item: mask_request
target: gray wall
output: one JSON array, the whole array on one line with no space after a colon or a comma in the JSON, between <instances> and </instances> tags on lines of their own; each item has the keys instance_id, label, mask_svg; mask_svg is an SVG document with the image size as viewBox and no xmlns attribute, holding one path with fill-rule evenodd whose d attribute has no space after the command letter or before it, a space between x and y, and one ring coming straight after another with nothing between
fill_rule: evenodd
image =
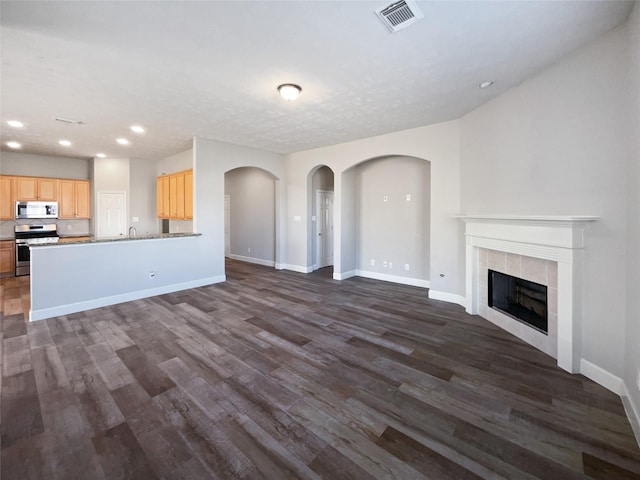
<instances>
[{"instance_id":1,"label":"gray wall","mask_svg":"<svg viewBox=\"0 0 640 480\"><path fill-rule=\"evenodd\" d=\"M90 179L90 160L85 159L51 156L36 155L13 152L2 151L0 154L0 173L6 175L14 175L80 179Z\"/></svg>"},{"instance_id":2,"label":"gray wall","mask_svg":"<svg viewBox=\"0 0 640 480\"><path fill-rule=\"evenodd\" d=\"M636 3L633 13L629 21L628 30L630 45L628 54L631 63L629 83L631 119L629 132L632 142L629 169L628 173L629 183L627 250L627 276L626 281L627 289L625 381L629 395L635 408L636 422L640 422L640 303L638 299L638 291L640 283L640 254L638 250L640 246L640 134L640 69L640 4ZM640 442L640 424L636 423L636 434Z\"/></svg>"},{"instance_id":3,"label":"gray wall","mask_svg":"<svg viewBox=\"0 0 640 480\"><path fill-rule=\"evenodd\" d=\"M590 227L586 235L584 293L582 337L584 359L619 377L623 375L626 324L624 294L626 289L627 247L626 229L629 164L627 50L626 31L620 27L573 54L561 62L479 108L462 118L461 204L465 214L577 215L601 216Z\"/></svg>"},{"instance_id":4,"label":"gray wall","mask_svg":"<svg viewBox=\"0 0 640 480\"><path fill-rule=\"evenodd\" d=\"M230 196L231 209L230 214L230 255L234 255L273 262L275 258L275 181L273 176L267 172L258 168L238 168L225 173L225 194Z\"/></svg>"},{"instance_id":5,"label":"gray wall","mask_svg":"<svg viewBox=\"0 0 640 480\"><path fill-rule=\"evenodd\" d=\"M429 162L411 157L388 157L364 162L356 167L356 220L357 270L420 279L429 281L430 167ZM405 270L405 264L409 264L409 270ZM375 265L370 265L373 258ZM409 202L406 195L410 195Z\"/></svg>"},{"instance_id":6,"label":"gray wall","mask_svg":"<svg viewBox=\"0 0 640 480\"><path fill-rule=\"evenodd\" d=\"M159 233L159 223L157 218L156 185L156 162L152 160L131 159L129 167L130 189L130 210L129 225L135 227L138 234L151 233ZM133 221L135 217L138 217L138 222Z\"/></svg>"},{"instance_id":7,"label":"gray wall","mask_svg":"<svg viewBox=\"0 0 640 480\"><path fill-rule=\"evenodd\" d=\"M193 159L193 148L185 151L157 161L156 166L156 176L173 173L185 170L192 169L194 164Z\"/></svg>"}]
</instances>

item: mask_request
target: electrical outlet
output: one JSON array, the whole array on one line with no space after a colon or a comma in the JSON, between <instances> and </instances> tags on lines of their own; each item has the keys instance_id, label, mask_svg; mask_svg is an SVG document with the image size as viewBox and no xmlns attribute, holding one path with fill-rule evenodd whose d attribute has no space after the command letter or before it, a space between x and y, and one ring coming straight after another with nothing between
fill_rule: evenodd
<instances>
[{"instance_id":1,"label":"electrical outlet","mask_svg":"<svg viewBox=\"0 0 640 480\"><path fill-rule=\"evenodd\" d=\"M150 271L148 275L149 279L154 279L156 274L154 271Z\"/></svg>"},{"instance_id":2,"label":"electrical outlet","mask_svg":"<svg viewBox=\"0 0 640 480\"><path fill-rule=\"evenodd\" d=\"M370 264L371 266L375 266L375 259L371 259Z\"/></svg>"},{"instance_id":3,"label":"electrical outlet","mask_svg":"<svg viewBox=\"0 0 640 480\"><path fill-rule=\"evenodd\" d=\"M387 202L388 201L388 197L389 196L385 195L383 197L383 202Z\"/></svg>"},{"instance_id":4,"label":"electrical outlet","mask_svg":"<svg viewBox=\"0 0 640 480\"><path fill-rule=\"evenodd\" d=\"M405 268L404 266L405 271L409 271L410 269L410 264L406 263L408 264L405 264Z\"/></svg>"},{"instance_id":5,"label":"electrical outlet","mask_svg":"<svg viewBox=\"0 0 640 480\"><path fill-rule=\"evenodd\" d=\"M406 201L409 202L411 201L411 194L406 194Z\"/></svg>"},{"instance_id":6,"label":"electrical outlet","mask_svg":"<svg viewBox=\"0 0 640 480\"><path fill-rule=\"evenodd\" d=\"M250 246L248 249L248 253L251 253L251 249Z\"/></svg>"},{"instance_id":7,"label":"electrical outlet","mask_svg":"<svg viewBox=\"0 0 640 480\"><path fill-rule=\"evenodd\" d=\"M385 261L383 263L383 268L387 268L388 267L388 263L389 262Z\"/></svg>"},{"instance_id":8,"label":"electrical outlet","mask_svg":"<svg viewBox=\"0 0 640 480\"><path fill-rule=\"evenodd\" d=\"M391 269L393 265L392 262L389 262L388 265L389 268Z\"/></svg>"}]
</instances>

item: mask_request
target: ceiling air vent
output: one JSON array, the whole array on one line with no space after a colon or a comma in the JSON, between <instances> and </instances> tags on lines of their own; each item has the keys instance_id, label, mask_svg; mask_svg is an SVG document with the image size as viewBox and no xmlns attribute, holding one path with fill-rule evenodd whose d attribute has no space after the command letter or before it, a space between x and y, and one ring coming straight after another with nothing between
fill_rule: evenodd
<instances>
[{"instance_id":1,"label":"ceiling air vent","mask_svg":"<svg viewBox=\"0 0 640 480\"><path fill-rule=\"evenodd\" d=\"M414 0L402 0L377 10L375 12L386 26L393 32L400 30L407 27L424 17L422 13L418 8Z\"/></svg>"}]
</instances>

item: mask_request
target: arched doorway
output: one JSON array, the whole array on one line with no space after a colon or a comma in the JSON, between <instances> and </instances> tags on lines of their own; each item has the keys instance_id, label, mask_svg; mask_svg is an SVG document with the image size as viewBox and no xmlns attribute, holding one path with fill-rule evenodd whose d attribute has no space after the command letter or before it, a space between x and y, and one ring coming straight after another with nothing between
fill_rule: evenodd
<instances>
[{"instance_id":1,"label":"arched doorway","mask_svg":"<svg viewBox=\"0 0 640 480\"><path fill-rule=\"evenodd\" d=\"M334 217L333 213L334 207L334 172L328 167L324 165L315 168L310 174L310 196L309 200L311 225L309 230L311 235L310 248L312 270L316 270L334 266Z\"/></svg>"},{"instance_id":2,"label":"arched doorway","mask_svg":"<svg viewBox=\"0 0 640 480\"><path fill-rule=\"evenodd\" d=\"M225 255L229 258L269 266L276 266L276 178L270 173L262 169L254 167L241 167L225 172Z\"/></svg>"},{"instance_id":3,"label":"arched doorway","mask_svg":"<svg viewBox=\"0 0 640 480\"><path fill-rule=\"evenodd\" d=\"M428 287L430 279L431 173L430 162L416 157L390 155L370 159L359 163L342 173L340 184L340 269L333 277L340 279L355 275L420 286Z\"/></svg>"}]
</instances>

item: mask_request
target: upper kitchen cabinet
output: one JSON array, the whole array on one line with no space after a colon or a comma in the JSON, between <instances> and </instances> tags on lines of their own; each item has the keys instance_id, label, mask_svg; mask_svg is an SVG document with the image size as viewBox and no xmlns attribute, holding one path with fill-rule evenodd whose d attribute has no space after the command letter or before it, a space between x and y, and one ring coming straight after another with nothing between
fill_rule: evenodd
<instances>
[{"instance_id":1,"label":"upper kitchen cabinet","mask_svg":"<svg viewBox=\"0 0 640 480\"><path fill-rule=\"evenodd\" d=\"M169 175L157 177L157 214L158 218L168 219L169 217L170 194Z\"/></svg>"},{"instance_id":2,"label":"upper kitchen cabinet","mask_svg":"<svg viewBox=\"0 0 640 480\"><path fill-rule=\"evenodd\" d=\"M185 219L193 219L193 171L189 170L185 172L185 180L184 182L185 188L184 196L185 200Z\"/></svg>"},{"instance_id":3,"label":"upper kitchen cabinet","mask_svg":"<svg viewBox=\"0 0 640 480\"><path fill-rule=\"evenodd\" d=\"M15 177L15 184L16 200L21 201L37 200L46 201L57 201L58 179L50 178L28 177Z\"/></svg>"},{"instance_id":4,"label":"upper kitchen cabinet","mask_svg":"<svg viewBox=\"0 0 640 480\"><path fill-rule=\"evenodd\" d=\"M70 219L91 218L90 190L90 182L87 180L79 180L63 179L59 181L59 218Z\"/></svg>"},{"instance_id":5,"label":"upper kitchen cabinet","mask_svg":"<svg viewBox=\"0 0 640 480\"><path fill-rule=\"evenodd\" d=\"M192 170L188 170L158 177L157 178L157 212L158 218L183 219L192 219L193 215L193 175Z\"/></svg>"},{"instance_id":6,"label":"upper kitchen cabinet","mask_svg":"<svg viewBox=\"0 0 640 480\"><path fill-rule=\"evenodd\" d=\"M15 219L15 206L14 183L14 176L6 176L2 175L0 178L0 219L4 220L11 219Z\"/></svg>"}]
</instances>

